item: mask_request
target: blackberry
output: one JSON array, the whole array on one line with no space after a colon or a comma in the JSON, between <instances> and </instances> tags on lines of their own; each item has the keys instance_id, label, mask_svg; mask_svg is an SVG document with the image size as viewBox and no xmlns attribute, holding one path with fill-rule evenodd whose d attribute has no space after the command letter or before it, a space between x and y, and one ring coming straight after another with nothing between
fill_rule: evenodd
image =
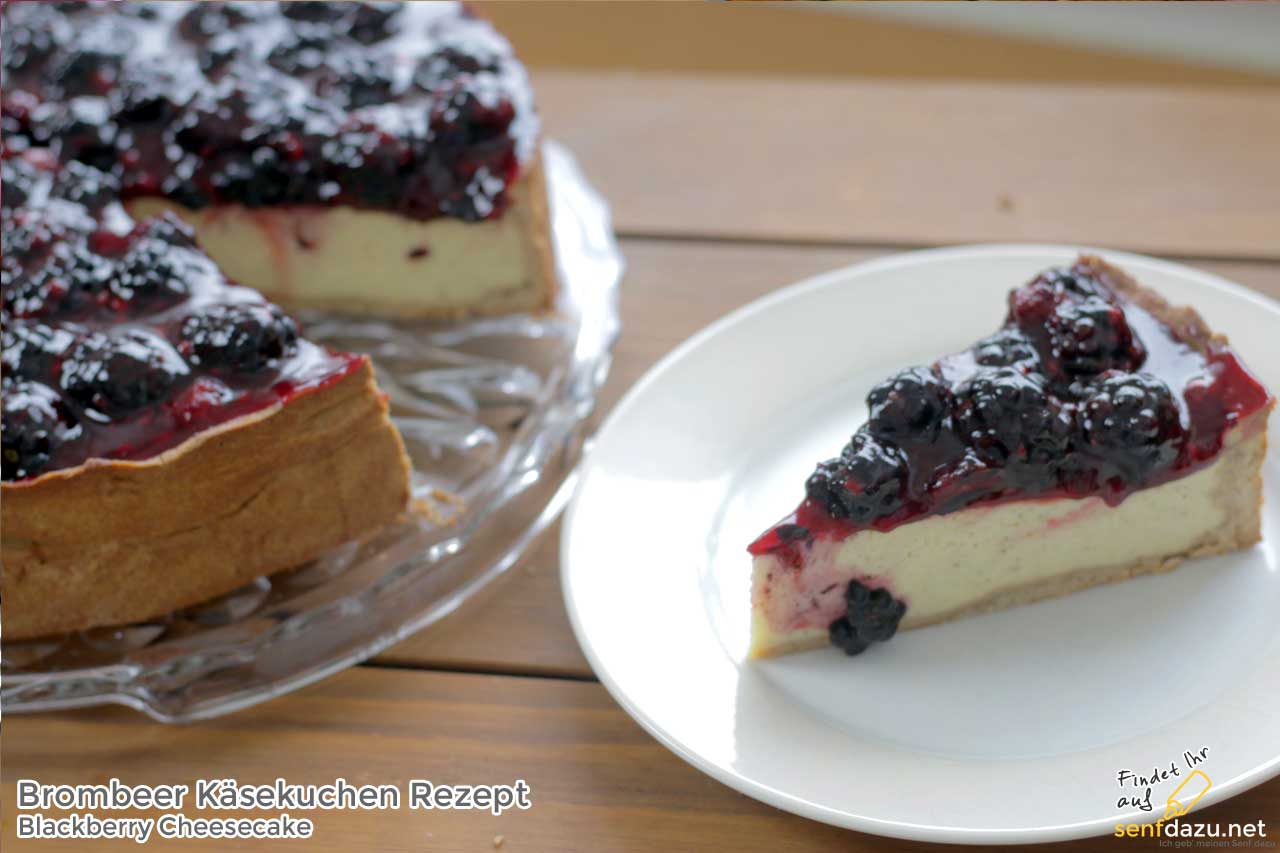
<instances>
[{"instance_id":1,"label":"blackberry","mask_svg":"<svg viewBox=\"0 0 1280 853\"><path fill-rule=\"evenodd\" d=\"M1018 328L1006 327L974 344L973 351L975 360L979 365L993 367L1021 365L1028 369L1033 369L1039 357L1034 345Z\"/></svg>"},{"instance_id":2,"label":"blackberry","mask_svg":"<svg viewBox=\"0 0 1280 853\"><path fill-rule=\"evenodd\" d=\"M30 199L40 180L40 175L36 168L21 157L9 157L0 162L0 208L9 209L21 207Z\"/></svg>"},{"instance_id":3,"label":"blackberry","mask_svg":"<svg viewBox=\"0 0 1280 853\"><path fill-rule=\"evenodd\" d=\"M54 179L51 192L52 196L93 209L99 209L111 203L119 196L119 183L113 176L89 165L74 160L63 165Z\"/></svg>"},{"instance_id":4,"label":"blackberry","mask_svg":"<svg viewBox=\"0 0 1280 853\"><path fill-rule=\"evenodd\" d=\"M314 2L307 0L284 0L277 5L281 15L292 20L311 23L334 23L351 13L355 3L347 2Z\"/></svg>"},{"instance_id":5,"label":"blackberry","mask_svg":"<svg viewBox=\"0 0 1280 853\"><path fill-rule=\"evenodd\" d=\"M216 2L208 1L195 4L184 14L177 25L177 31L182 37L196 44L202 44L216 36L237 28L253 19L256 13L255 4Z\"/></svg>"},{"instance_id":6,"label":"blackberry","mask_svg":"<svg viewBox=\"0 0 1280 853\"><path fill-rule=\"evenodd\" d=\"M369 45L385 39L392 33L392 21L402 10L403 2L361 2L356 7L351 17L347 31L349 36L362 44Z\"/></svg>"},{"instance_id":7,"label":"blackberry","mask_svg":"<svg viewBox=\"0 0 1280 853\"><path fill-rule=\"evenodd\" d=\"M91 252L79 243L61 242L54 245L42 262L30 265L23 276L4 290L4 308L15 317L64 317L75 316L99 303L111 277L111 265L107 260Z\"/></svg>"},{"instance_id":8,"label":"blackberry","mask_svg":"<svg viewBox=\"0 0 1280 853\"><path fill-rule=\"evenodd\" d=\"M61 46L67 44L71 40L73 32L69 23L51 4L41 3L22 4L22 15L6 14L0 33L0 55L6 75L36 70L45 64ZM7 14L14 10L6 8Z\"/></svg>"},{"instance_id":9,"label":"blackberry","mask_svg":"<svg viewBox=\"0 0 1280 853\"><path fill-rule=\"evenodd\" d=\"M194 233L171 213L139 225L134 231L132 243L119 259L115 274L108 285L111 292L121 304L116 307L147 305L152 308L158 303L171 303L184 297L188 290L186 281L200 274L208 262L189 250L194 246Z\"/></svg>"},{"instance_id":10,"label":"blackberry","mask_svg":"<svg viewBox=\"0 0 1280 853\"><path fill-rule=\"evenodd\" d=\"M843 651L850 656L858 655L870 647L871 643L859 637L846 617L840 617L832 622L829 626L828 633L830 643Z\"/></svg>"},{"instance_id":11,"label":"blackberry","mask_svg":"<svg viewBox=\"0 0 1280 853\"><path fill-rule=\"evenodd\" d=\"M887 589L869 587L855 579L850 581L846 590L846 612L844 616L832 622L829 628L829 637L832 643L850 655L855 655L865 651L871 644L890 640L895 634L899 624L907 609L906 604L893 596Z\"/></svg>"},{"instance_id":12,"label":"blackberry","mask_svg":"<svg viewBox=\"0 0 1280 853\"><path fill-rule=\"evenodd\" d=\"M928 443L935 440L952 404L952 393L946 383L930 368L914 367L903 371L873 388L866 399L870 414L868 426L871 433L878 438L902 445L913 443Z\"/></svg>"},{"instance_id":13,"label":"blackberry","mask_svg":"<svg viewBox=\"0 0 1280 853\"><path fill-rule=\"evenodd\" d=\"M16 378L45 381L55 379L60 360L75 344L75 335L64 328L36 323L6 322L3 332L3 353L0 358L5 378Z\"/></svg>"},{"instance_id":14,"label":"blackberry","mask_svg":"<svg viewBox=\"0 0 1280 853\"><path fill-rule=\"evenodd\" d=\"M88 417L95 420L108 420L124 416L161 401L189 372L183 360L163 338L142 329L127 329L113 335L100 332L91 334L76 345L63 363L60 376L61 387L68 398L83 409Z\"/></svg>"},{"instance_id":15,"label":"blackberry","mask_svg":"<svg viewBox=\"0 0 1280 853\"><path fill-rule=\"evenodd\" d=\"M1176 462L1185 432L1172 392L1162 381L1149 374L1112 371L1103 374L1093 383L1081 405L1081 425L1086 446L1106 464L1130 483L1138 483Z\"/></svg>"},{"instance_id":16,"label":"blackberry","mask_svg":"<svg viewBox=\"0 0 1280 853\"><path fill-rule=\"evenodd\" d=\"M106 172L111 171L117 159L115 143L117 127L111 120L108 103L102 98L74 98L59 108L51 112L44 124L45 132L56 150L61 161L77 160Z\"/></svg>"},{"instance_id":17,"label":"blackberry","mask_svg":"<svg viewBox=\"0 0 1280 853\"><path fill-rule=\"evenodd\" d=\"M871 588L856 580L851 580L846 591L847 619L859 637L870 642L883 642L893 638L899 623L906 610L906 605L892 596L888 590L883 588Z\"/></svg>"},{"instance_id":18,"label":"blackberry","mask_svg":"<svg viewBox=\"0 0 1280 853\"><path fill-rule=\"evenodd\" d=\"M1128 324L1123 310L1118 304L1096 296L1076 302L1062 303L1050 316L1046 325L1052 360L1067 378L1093 375L1109 369L1132 370L1141 365L1146 352Z\"/></svg>"},{"instance_id":19,"label":"blackberry","mask_svg":"<svg viewBox=\"0 0 1280 853\"><path fill-rule=\"evenodd\" d=\"M268 367L291 354L296 347L297 331L293 322L274 305L255 303L212 305L202 313L190 316L183 322L179 334L179 350L192 364L210 368L227 368L241 372L253 372Z\"/></svg>"},{"instance_id":20,"label":"blackberry","mask_svg":"<svg viewBox=\"0 0 1280 853\"><path fill-rule=\"evenodd\" d=\"M497 72L499 59L496 54L484 52L471 48L450 45L441 48L420 60L413 73L413 81L416 86L428 92L437 92L457 78L459 74L475 74L481 72Z\"/></svg>"},{"instance_id":21,"label":"blackberry","mask_svg":"<svg viewBox=\"0 0 1280 853\"><path fill-rule=\"evenodd\" d=\"M428 132L429 151L427 165L428 181L440 213L467 221L481 221L497 212L507 181L516 170L515 147L508 131L515 115L513 105L504 97L486 105L474 92L458 89L437 101L432 107Z\"/></svg>"},{"instance_id":22,"label":"blackberry","mask_svg":"<svg viewBox=\"0 0 1280 853\"><path fill-rule=\"evenodd\" d=\"M858 432L838 458L821 463L806 482L806 495L824 507L833 518L846 518L862 525L892 513L903 507L907 473L905 460L900 451L865 432Z\"/></svg>"},{"instance_id":23,"label":"blackberry","mask_svg":"<svg viewBox=\"0 0 1280 853\"><path fill-rule=\"evenodd\" d=\"M80 430L73 416L69 413L54 390L42 384L22 381L6 385L3 415L0 427L0 474L6 482L38 475L46 466L58 447L77 438Z\"/></svg>"},{"instance_id":24,"label":"blackberry","mask_svg":"<svg viewBox=\"0 0 1280 853\"><path fill-rule=\"evenodd\" d=\"M1039 376L1026 374L1014 367L982 368L957 387L953 421L957 434L968 443L980 460L989 465L1019 464L1052 465L1065 457L1070 437L1071 421L1058 402L1051 398Z\"/></svg>"},{"instance_id":25,"label":"blackberry","mask_svg":"<svg viewBox=\"0 0 1280 853\"><path fill-rule=\"evenodd\" d=\"M294 31L285 36L267 55L267 63L285 74L296 75L313 72L323 67L327 61L333 40L333 32L325 28L300 26Z\"/></svg>"},{"instance_id":26,"label":"blackberry","mask_svg":"<svg viewBox=\"0 0 1280 853\"><path fill-rule=\"evenodd\" d=\"M395 98L394 82L385 70L375 61L365 58L350 57L332 64L316 81L316 92L322 97L340 97L351 110L389 102Z\"/></svg>"}]
</instances>

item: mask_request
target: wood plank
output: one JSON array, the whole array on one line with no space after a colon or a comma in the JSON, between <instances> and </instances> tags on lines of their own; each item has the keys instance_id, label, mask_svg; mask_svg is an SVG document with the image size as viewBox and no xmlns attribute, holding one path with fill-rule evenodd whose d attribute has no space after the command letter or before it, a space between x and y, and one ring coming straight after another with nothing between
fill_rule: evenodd
<instances>
[{"instance_id":1,"label":"wood plank","mask_svg":"<svg viewBox=\"0 0 1280 853\"><path fill-rule=\"evenodd\" d=\"M614 366L600 402L602 415L654 362L688 336L729 311L774 290L815 274L880 255L886 251L629 240L623 244L630 265L622 301L624 332L618 344ZM446 622L405 641L380 656L379 661L401 665L503 672L557 674L588 678L591 672L575 641L563 607L559 575L558 526L545 536L531 555L482 600L467 607ZM1280 299L1280 264L1207 262L1193 264Z\"/></svg>"},{"instance_id":2,"label":"wood plank","mask_svg":"<svg viewBox=\"0 0 1280 853\"><path fill-rule=\"evenodd\" d=\"M1280 99L1268 90L939 83L814 79L803 83L772 78L538 71L533 77L547 131L572 147L613 205L623 234L904 245L1013 241L1073 242L1182 256L1280 258L1280 161L1269 142L1280 138Z\"/></svg>"},{"instance_id":3,"label":"wood plank","mask_svg":"<svg viewBox=\"0 0 1280 853\"><path fill-rule=\"evenodd\" d=\"M902 78L953 78L1032 82L1133 82L1162 86L1194 84L1272 86L1279 82L1275 76L1031 38L853 15L812 14L829 11L820 4L584 3L574 0L543 0L535 5L523 0L481 0L475 5L512 41L522 59L532 67L657 70L715 73L802 75L859 75Z\"/></svg>"},{"instance_id":4,"label":"wood plank","mask_svg":"<svg viewBox=\"0 0 1280 853\"><path fill-rule=\"evenodd\" d=\"M500 835L502 851L678 849L684 851L944 851L952 848L879 839L814 823L767 807L726 788L673 756L620 711L599 685L554 680L365 669L354 669L300 692L226 718L184 726L159 726L129 711L103 710L6 720L0 796L4 850L137 850L133 841L20 843L15 840L15 781L21 777L62 784L102 783L116 775L128 784L193 783L196 778L234 778L245 784L265 784L281 776L291 783L322 784L341 776L354 784L398 784L417 777L448 784L509 783L523 777L532 790L532 809L501 815L460 811L359 811L309 812L317 827L305 849L342 851L493 850ZM1280 781L1275 781L1201 813L1203 820L1252 821L1280 814ZM1096 840L1054 846L1063 852L1096 850ZM191 845L152 840L146 849L190 849ZM240 842L236 849L267 849L271 843ZM218 817L267 812L218 812Z\"/></svg>"}]
</instances>

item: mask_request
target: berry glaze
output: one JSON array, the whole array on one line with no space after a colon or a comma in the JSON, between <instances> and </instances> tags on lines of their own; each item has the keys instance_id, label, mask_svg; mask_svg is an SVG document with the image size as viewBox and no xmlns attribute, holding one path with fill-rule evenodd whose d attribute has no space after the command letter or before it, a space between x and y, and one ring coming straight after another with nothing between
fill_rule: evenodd
<instances>
[{"instance_id":1,"label":"berry glaze","mask_svg":"<svg viewBox=\"0 0 1280 853\"><path fill-rule=\"evenodd\" d=\"M1180 312L1171 327L1126 294L1132 292L1116 270L1084 256L1073 267L1047 271L1011 293L1005 326L967 350L941 359L932 365L908 369L875 387L868 396L869 419L837 458L821 463L806 483L806 497L797 510L749 545L751 555L774 555L782 566L799 571L816 543L841 540L861 530L888 531L904 523L977 505L1019 500L1099 497L1114 507L1135 491L1188 475L1212 463L1233 426L1271 404L1270 395L1221 338L1210 338L1192 312ZM844 626L832 642L851 650Z\"/></svg>"},{"instance_id":2,"label":"berry glaze","mask_svg":"<svg viewBox=\"0 0 1280 853\"><path fill-rule=\"evenodd\" d=\"M508 189L534 155L537 125L526 75L504 38L458 3L243 2L86 3L12 2L3 5L3 136L7 151L46 148L61 162L79 161L110 174L124 200L159 196L194 210L214 205L354 207L388 211L419 220L446 216L470 222L501 217L507 203Z\"/></svg>"},{"instance_id":3,"label":"berry glaze","mask_svg":"<svg viewBox=\"0 0 1280 853\"><path fill-rule=\"evenodd\" d=\"M254 291L229 283L195 244L191 231L171 214L139 223L129 218L118 200L114 176L77 162L59 166L48 150L31 150L21 154L5 153L0 198L3 352L3 477L7 488L93 459L144 460L165 452L202 431L250 413L263 411L337 382L365 364L365 357L333 353L298 336L294 323Z\"/></svg>"}]
</instances>

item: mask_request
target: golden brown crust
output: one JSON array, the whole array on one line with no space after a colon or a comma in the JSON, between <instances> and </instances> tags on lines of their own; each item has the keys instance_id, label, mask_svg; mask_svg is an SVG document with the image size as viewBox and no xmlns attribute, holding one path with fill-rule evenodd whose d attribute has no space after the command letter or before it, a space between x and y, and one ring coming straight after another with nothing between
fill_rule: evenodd
<instances>
[{"instance_id":1,"label":"golden brown crust","mask_svg":"<svg viewBox=\"0 0 1280 853\"><path fill-rule=\"evenodd\" d=\"M96 461L20 484L4 484L0 513L4 534L0 549L0 571L5 637L17 639L148 619L231 591L256 577L298 566L332 546L368 535L400 514L407 506L409 464L400 438L390 423L368 361L334 384L205 432L158 457L140 462Z\"/></svg>"}]
</instances>

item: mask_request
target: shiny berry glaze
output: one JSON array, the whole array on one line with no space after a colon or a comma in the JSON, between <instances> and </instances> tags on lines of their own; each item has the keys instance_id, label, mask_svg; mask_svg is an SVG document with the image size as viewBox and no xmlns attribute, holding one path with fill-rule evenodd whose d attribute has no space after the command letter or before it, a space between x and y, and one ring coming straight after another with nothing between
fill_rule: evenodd
<instances>
[{"instance_id":1,"label":"shiny berry glaze","mask_svg":"<svg viewBox=\"0 0 1280 853\"><path fill-rule=\"evenodd\" d=\"M537 126L525 73L501 35L456 3L76 3L14 2L3 6L3 134L7 149L48 148L63 162L80 161L109 173L125 199L159 195L192 209L215 205L342 205L389 211L419 219L446 216L474 222L502 215L509 186L533 155Z\"/></svg>"},{"instance_id":2,"label":"shiny berry glaze","mask_svg":"<svg viewBox=\"0 0 1280 853\"><path fill-rule=\"evenodd\" d=\"M814 539L840 540L861 529L889 530L903 523L973 505L1023 499L1100 497L1114 506L1134 491L1187 475L1214 461L1230 428L1271 403L1271 396L1226 345L1211 340L1197 348L1146 310L1113 290L1108 268L1084 258L1071 268L1048 271L1010 294L1006 326L969 349L922 368L910 368L873 389L867 400L871 416L838 458L820 464L806 485L807 496L796 511L748 546L753 555L773 554L791 568L800 568Z\"/></svg>"},{"instance_id":3,"label":"shiny berry glaze","mask_svg":"<svg viewBox=\"0 0 1280 853\"><path fill-rule=\"evenodd\" d=\"M228 283L194 243L190 230L171 215L136 224L115 200L96 191L108 177L89 167L57 167L42 151L4 157L0 199L3 252L0 261L3 301L3 479L9 483L76 466L90 459L141 460L156 456L203 430L332 384L358 368L364 357L334 353L298 337L293 322L251 290Z\"/></svg>"}]
</instances>

